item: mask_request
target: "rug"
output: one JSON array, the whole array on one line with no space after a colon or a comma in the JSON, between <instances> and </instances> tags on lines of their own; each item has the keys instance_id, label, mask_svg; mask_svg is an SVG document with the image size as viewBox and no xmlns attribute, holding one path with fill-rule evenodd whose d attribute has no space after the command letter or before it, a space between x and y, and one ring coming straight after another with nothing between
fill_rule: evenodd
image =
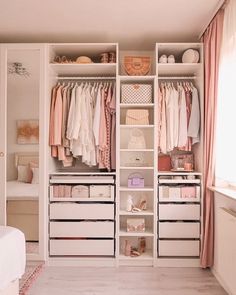
<instances>
[{"instance_id":1,"label":"rug","mask_svg":"<svg viewBox=\"0 0 236 295\"><path fill-rule=\"evenodd\" d=\"M37 278L41 272L43 268L43 263L40 263L36 264L31 264L26 266L26 269L24 274L20 280L19 286L20 292L19 290L19 295L26 295L28 290L29 290L33 283Z\"/></svg>"}]
</instances>

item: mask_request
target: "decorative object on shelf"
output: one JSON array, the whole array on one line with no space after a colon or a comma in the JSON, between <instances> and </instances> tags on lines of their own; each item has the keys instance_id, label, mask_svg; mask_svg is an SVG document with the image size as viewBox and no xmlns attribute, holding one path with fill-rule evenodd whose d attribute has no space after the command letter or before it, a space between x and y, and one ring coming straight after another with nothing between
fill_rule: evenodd
<instances>
[{"instance_id":1,"label":"decorative object on shelf","mask_svg":"<svg viewBox=\"0 0 236 295\"><path fill-rule=\"evenodd\" d=\"M125 240L124 255L126 256L130 256L131 254L131 245L129 241L130 240Z\"/></svg>"},{"instance_id":2,"label":"decorative object on shelf","mask_svg":"<svg viewBox=\"0 0 236 295\"><path fill-rule=\"evenodd\" d=\"M182 58L182 62L185 63L198 63L199 61L199 52L197 50L193 49L188 49L183 53Z\"/></svg>"},{"instance_id":3,"label":"decorative object on shelf","mask_svg":"<svg viewBox=\"0 0 236 295\"><path fill-rule=\"evenodd\" d=\"M169 55L168 58L168 63L175 63L175 59L174 55Z\"/></svg>"},{"instance_id":4,"label":"decorative object on shelf","mask_svg":"<svg viewBox=\"0 0 236 295\"><path fill-rule=\"evenodd\" d=\"M134 206L133 201L133 199L131 195L128 195L126 202L126 210L127 212L131 212Z\"/></svg>"},{"instance_id":5,"label":"decorative object on shelf","mask_svg":"<svg viewBox=\"0 0 236 295\"><path fill-rule=\"evenodd\" d=\"M90 185L90 198L106 198L111 197L111 187L108 185Z\"/></svg>"},{"instance_id":6,"label":"decorative object on shelf","mask_svg":"<svg viewBox=\"0 0 236 295\"><path fill-rule=\"evenodd\" d=\"M125 166L134 167L141 167L148 166L148 162L147 164L145 161L144 153L140 153L140 151L138 155L135 153L129 153L129 157L127 163L126 161Z\"/></svg>"},{"instance_id":7,"label":"decorative object on shelf","mask_svg":"<svg viewBox=\"0 0 236 295\"><path fill-rule=\"evenodd\" d=\"M145 219L143 218L127 218L127 232L145 232Z\"/></svg>"},{"instance_id":8,"label":"decorative object on shelf","mask_svg":"<svg viewBox=\"0 0 236 295\"><path fill-rule=\"evenodd\" d=\"M72 198L89 198L89 190L88 186L82 185L75 185L77 186L73 186L71 194L72 196Z\"/></svg>"},{"instance_id":9,"label":"decorative object on shelf","mask_svg":"<svg viewBox=\"0 0 236 295\"><path fill-rule=\"evenodd\" d=\"M103 52L105 53L101 53L100 56L100 63L109 63L109 53L107 52Z\"/></svg>"},{"instance_id":10,"label":"decorative object on shelf","mask_svg":"<svg viewBox=\"0 0 236 295\"><path fill-rule=\"evenodd\" d=\"M12 62L14 63L9 63L8 66L8 74L13 74L25 77L29 77L30 75L30 74L24 66L23 68L23 64L19 62Z\"/></svg>"},{"instance_id":11,"label":"decorative object on shelf","mask_svg":"<svg viewBox=\"0 0 236 295\"><path fill-rule=\"evenodd\" d=\"M138 252L141 254L145 253L146 251L146 241L145 237L140 237L138 240L138 246L139 244L138 248Z\"/></svg>"},{"instance_id":12,"label":"decorative object on shelf","mask_svg":"<svg viewBox=\"0 0 236 295\"><path fill-rule=\"evenodd\" d=\"M167 61L167 56L164 54L160 56L159 59L159 63L167 63L168 59Z\"/></svg>"},{"instance_id":13,"label":"decorative object on shelf","mask_svg":"<svg viewBox=\"0 0 236 295\"><path fill-rule=\"evenodd\" d=\"M142 198L138 204L137 206L133 206L132 211L132 213L135 213L140 212L147 209L147 203L146 199Z\"/></svg>"},{"instance_id":14,"label":"decorative object on shelf","mask_svg":"<svg viewBox=\"0 0 236 295\"><path fill-rule=\"evenodd\" d=\"M70 58L69 60L66 56L56 56L54 59L53 63L59 63L63 64L74 63L74 60L73 62Z\"/></svg>"},{"instance_id":15,"label":"decorative object on shelf","mask_svg":"<svg viewBox=\"0 0 236 295\"><path fill-rule=\"evenodd\" d=\"M189 180L193 180L196 179L196 176L191 174L189 174L189 176L188 174L186 178Z\"/></svg>"},{"instance_id":16,"label":"decorative object on shelf","mask_svg":"<svg viewBox=\"0 0 236 295\"><path fill-rule=\"evenodd\" d=\"M86 56L80 56L76 59L76 63L82 64L86 64L93 63L93 61L91 60L92 59Z\"/></svg>"},{"instance_id":17,"label":"decorative object on shelf","mask_svg":"<svg viewBox=\"0 0 236 295\"><path fill-rule=\"evenodd\" d=\"M17 123L17 143L20 144L38 144L39 142L39 120L18 120Z\"/></svg>"},{"instance_id":18,"label":"decorative object on shelf","mask_svg":"<svg viewBox=\"0 0 236 295\"><path fill-rule=\"evenodd\" d=\"M146 149L146 144L144 134L142 130L136 128L131 130L129 138L130 138L128 144L128 149Z\"/></svg>"},{"instance_id":19,"label":"decorative object on shelf","mask_svg":"<svg viewBox=\"0 0 236 295\"><path fill-rule=\"evenodd\" d=\"M122 84L121 89L121 102L124 103L136 104L139 103L152 103L152 85L150 84Z\"/></svg>"},{"instance_id":20,"label":"decorative object on shelf","mask_svg":"<svg viewBox=\"0 0 236 295\"><path fill-rule=\"evenodd\" d=\"M109 63L116 63L116 53L114 52L109 52Z\"/></svg>"},{"instance_id":21,"label":"decorative object on shelf","mask_svg":"<svg viewBox=\"0 0 236 295\"><path fill-rule=\"evenodd\" d=\"M149 125L149 114L148 110L142 109L128 109L126 113L126 125Z\"/></svg>"},{"instance_id":22,"label":"decorative object on shelf","mask_svg":"<svg viewBox=\"0 0 236 295\"><path fill-rule=\"evenodd\" d=\"M193 171L194 167L193 160L193 153L186 153L184 154L173 154L171 155L171 159L172 171ZM184 168L192 168L190 169L186 169ZM187 165L188 164L190 165Z\"/></svg>"},{"instance_id":23,"label":"decorative object on shelf","mask_svg":"<svg viewBox=\"0 0 236 295\"><path fill-rule=\"evenodd\" d=\"M161 154L162 155L158 155L158 171L170 171L171 169L171 159L169 155Z\"/></svg>"},{"instance_id":24,"label":"decorative object on shelf","mask_svg":"<svg viewBox=\"0 0 236 295\"><path fill-rule=\"evenodd\" d=\"M133 173L129 175L128 180L128 187L131 188L143 188L144 186L144 180L143 176L139 173Z\"/></svg>"},{"instance_id":25,"label":"decorative object on shelf","mask_svg":"<svg viewBox=\"0 0 236 295\"><path fill-rule=\"evenodd\" d=\"M125 56L124 59L124 67L127 74L133 76L147 75L149 73L151 65L151 58L147 56Z\"/></svg>"}]
</instances>

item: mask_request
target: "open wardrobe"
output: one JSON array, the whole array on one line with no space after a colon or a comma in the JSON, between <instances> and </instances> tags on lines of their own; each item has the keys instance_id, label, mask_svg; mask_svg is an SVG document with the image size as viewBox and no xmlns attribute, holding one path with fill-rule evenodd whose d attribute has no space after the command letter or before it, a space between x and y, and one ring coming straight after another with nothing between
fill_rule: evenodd
<instances>
[{"instance_id":1,"label":"open wardrobe","mask_svg":"<svg viewBox=\"0 0 236 295\"><path fill-rule=\"evenodd\" d=\"M46 15L44 5L26 0L27 4L0 3L1 10L12 11L11 25L5 15L0 16L0 248L0 295L81 294L141 294L236 295L235 275L236 271L236 178L234 170L236 163L231 151L236 147L234 131L235 107L234 86L236 82L236 0L189 1L185 0L117 1L74 1L69 12L62 10L64 0L49 2ZM106 15L109 9L117 14Z\"/></svg>"}]
</instances>

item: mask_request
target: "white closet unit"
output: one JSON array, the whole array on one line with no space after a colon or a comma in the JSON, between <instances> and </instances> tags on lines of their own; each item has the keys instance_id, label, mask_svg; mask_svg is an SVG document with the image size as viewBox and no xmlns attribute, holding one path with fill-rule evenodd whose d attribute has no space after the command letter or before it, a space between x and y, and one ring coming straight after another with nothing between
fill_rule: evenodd
<instances>
[{"instance_id":1,"label":"white closet unit","mask_svg":"<svg viewBox=\"0 0 236 295\"><path fill-rule=\"evenodd\" d=\"M203 68L203 51L201 43L156 43L156 60L157 64L156 71L159 86L164 82L170 82L174 84L178 82L192 82L197 89L198 93L200 108L200 123L201 127L199 143L194 144L192 148L194 159L194 172L187 172L182 171L174 172L158 171L158 205L157 222L158 226L157 231L157 266L198 266L201 247L202 219L202 177L201 173L203 165L203 111L204 107ZM186 49L194 49L198 51L200 57L198 63L182 63L182 56ZM164 54L167 56L174 55L175 59L175 63L160 63L160 57Z\"/></svg>"}]
</instances>

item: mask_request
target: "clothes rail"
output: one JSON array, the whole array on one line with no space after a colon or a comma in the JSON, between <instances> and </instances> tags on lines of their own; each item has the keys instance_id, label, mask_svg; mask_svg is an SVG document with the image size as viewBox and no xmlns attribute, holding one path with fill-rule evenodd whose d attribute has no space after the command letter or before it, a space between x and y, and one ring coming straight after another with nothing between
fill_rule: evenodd
<instances>
[{"instance_id":1,"label":"clothes rail","mask_svg":"<svg viewBox=\"0 0 236 295\"><path fill-rule=\"evenodd\" d=\"M114 80L117 78L115 77L102 76L100 77L57 77L57 79L62 80Z\"/></svg>"},{"instance_id":2,"label":"clothes rail","mask_svg":"<svg viewBox=\"0 0 236 295\"><path fill-rule=\"evenodd\" d=\"M167 77L169 76L159 76L158 79L160 80L164 79L162 80L183 80L190 79L188 80L196 79L196 76L180 76L182 77L178 76L173 76Z\"/></svg>"}]
</instances>

